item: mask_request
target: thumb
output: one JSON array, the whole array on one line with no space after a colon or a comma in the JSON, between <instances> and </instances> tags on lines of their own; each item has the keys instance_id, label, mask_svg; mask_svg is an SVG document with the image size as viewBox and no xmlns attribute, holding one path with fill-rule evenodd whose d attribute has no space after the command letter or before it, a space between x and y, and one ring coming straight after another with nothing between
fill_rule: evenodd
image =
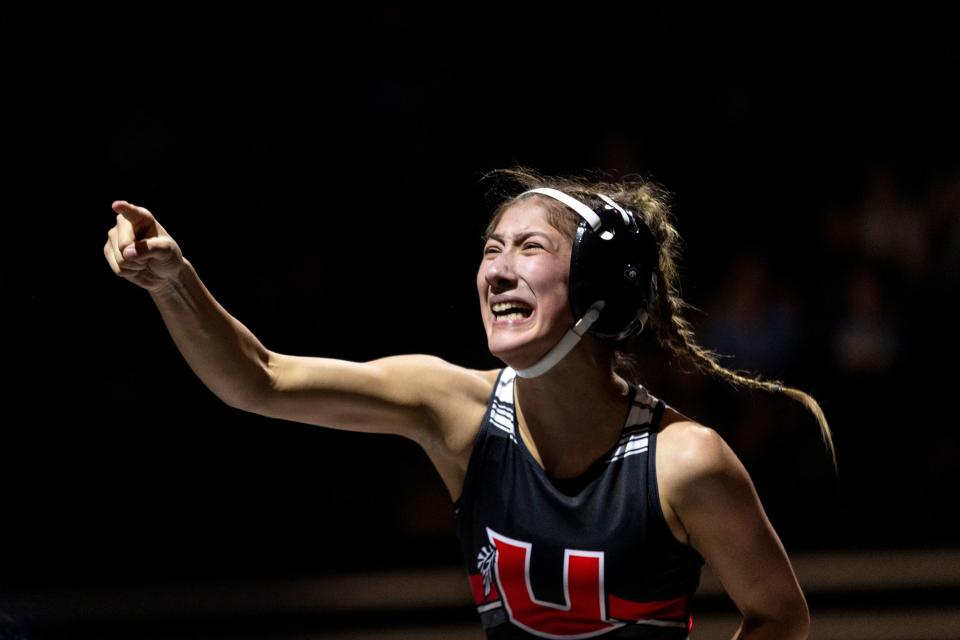
<instances>
[{"instance_id":1,"label":"thumb","mask_svg":"<svg viewBox=\"0 0 960 640\"><path fill-rule=\"evenodd\" d=\"M121 253L124 259L128 260L141 259L159 259L166 260L173 256L179 257L179 249L174 241L168 237L153 237L135 241L122 249Z\"/></svg>"}]
</instances>

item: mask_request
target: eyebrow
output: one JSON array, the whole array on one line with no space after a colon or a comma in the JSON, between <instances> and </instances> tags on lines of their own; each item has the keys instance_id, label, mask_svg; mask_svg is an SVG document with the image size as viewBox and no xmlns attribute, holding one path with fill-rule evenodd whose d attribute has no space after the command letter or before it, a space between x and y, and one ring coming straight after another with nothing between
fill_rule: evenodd
<instances>
[{"instance_id":1,"label":"eyebrow","mask_svg":"<svg viewBox=\"0 0 960 640\"><path fill-rule=\"evenodd\" d=\"M526 231L515 236L515 242L522 242L532 236L540 236L542 237L552 244L553 242L551 238L546 233L539 231ZM504 235L494 233L488 236L484 239L484 243L492 239L501 243L505 243Z\"/></svg>"}]
</instances>

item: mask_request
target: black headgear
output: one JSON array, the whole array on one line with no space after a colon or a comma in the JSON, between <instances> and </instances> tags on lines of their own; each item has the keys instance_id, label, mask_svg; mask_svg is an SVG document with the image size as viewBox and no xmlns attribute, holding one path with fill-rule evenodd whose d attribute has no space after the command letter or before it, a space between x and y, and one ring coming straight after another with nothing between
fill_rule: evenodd
<instances>
[{"instance_id":1,"label":"black headgear","mask_svg":"<svg viewBox=\"0 0 960 640\"><path fill-rule=\"evenodd\" d=\"M570 273L570 304L575 317L582 317L594 302L601 299L605 303L599 319L590 327L590 334L616 341L625 339L642 331L648 317L648 308L654 294L655 281L654 272L658 259L656 242L645 223L638 220L633 212L623 209L611 201L593 210L601 219L601 229L595 232L587 220L582 220L578 226L572 249Z\"/></svg>"},{"instance_id":2,"label":"black headgear","mask_svg":"<svg viewBox=\"0 0 960 640\"><path fill-rule=\"evenodd\" d=\"M571 208L582 218L573 241L569 279L569 297L576 324L561 341L534 366L517 372L523 377L534 377L543 373L564 357L586 331L602 339L619 341L641 332L648 318L648 307L656 291L655 273L658 263L658 246L645 221L602 194L594 194L603 202L595 209L557 189L539 188L519 194L537 193L557 200Z\"/></svg>"}]
</instances>

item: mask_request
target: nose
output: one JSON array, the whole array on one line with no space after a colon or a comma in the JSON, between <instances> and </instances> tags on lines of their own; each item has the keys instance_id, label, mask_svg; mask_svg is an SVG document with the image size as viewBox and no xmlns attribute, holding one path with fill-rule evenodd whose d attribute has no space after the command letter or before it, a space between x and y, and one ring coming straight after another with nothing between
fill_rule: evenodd
<instances>
[{"instance_id":1,"label":"nose","mask_svg":"<svg viewBox=\"0 0 960 640\"><path fill-rule=\"evenodd\" d=\"M516 282L516 276L513 266L513 260L509 252L504 251L488 262L485 274L485 279L494 292L508 290L514 286Z\"/></svg>"}]
</instances>

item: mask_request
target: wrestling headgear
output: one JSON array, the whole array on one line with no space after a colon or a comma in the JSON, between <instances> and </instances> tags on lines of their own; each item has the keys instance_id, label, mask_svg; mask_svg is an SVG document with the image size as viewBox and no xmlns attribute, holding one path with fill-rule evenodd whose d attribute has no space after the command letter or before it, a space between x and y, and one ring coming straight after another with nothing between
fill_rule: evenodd
<instances>
[{"instance_id":1,"label":"wrestling headgear","mask_svg":"<svg viewBox=\"0 0 960 640\"><path fill-rule=\"evenodd\" d=\"M595 209L559 190L547 188L535 188L520 194L537 193L557 200L572 209L582 218L573 241L569 279L569 297L575 323L559 342L535 364L516 373L521 377L532 378L545 373L567 355L586 332L608 341L621 341L641 332L648 318L647 308L655 293L655 269L658 263L657 243L644 221L603 194L596 194L603 203Z\"/></svg>"}]
</instances>

